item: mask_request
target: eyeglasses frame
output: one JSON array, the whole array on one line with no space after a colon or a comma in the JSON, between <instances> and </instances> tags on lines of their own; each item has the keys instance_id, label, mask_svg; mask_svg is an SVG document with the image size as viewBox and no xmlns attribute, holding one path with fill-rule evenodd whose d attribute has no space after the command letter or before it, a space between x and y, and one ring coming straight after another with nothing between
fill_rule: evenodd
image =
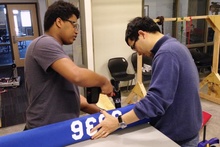
<instances>
[{"instance_id":1,"label":"eyeglasses frame","mask_svg":"<svg viewBox=\"0 0 220 147\"><path fill-rule=\"evenodd\" d=\"M69 20L68 18L67 20L63 20L66 21L70 22L75 29L79 30L79 24L77 22Z\"/></svg>"},{"instance_id":2,"label":"eyeglasses frame","mask_svg":"<svg viewBox=\"0 0 220 147\"><path fill-rule=\"evenodd\" d=\"M135 46L137 41L138 41L139 38L135 39L135 40L132 46L130 46L132 50L135 50Z\"/></svg>"}]
</instances>

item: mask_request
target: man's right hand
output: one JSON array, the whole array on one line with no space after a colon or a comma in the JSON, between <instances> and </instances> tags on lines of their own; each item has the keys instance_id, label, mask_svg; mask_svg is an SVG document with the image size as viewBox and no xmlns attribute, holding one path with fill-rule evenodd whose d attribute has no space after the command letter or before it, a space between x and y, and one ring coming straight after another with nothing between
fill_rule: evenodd
<instances>
[{"instance_id":1,"label":"man's right hand","mask_svg":"<svg viewBox=\"0 0 220 147\"><path fill-rule=\"evenodd\" d=\"M108 97L112 97L114 95L113 88L113 87L109 80L106 80L106 81L102 87L101 85L101 92L102 94L106 94Z\"/></svg>"}]
</instances>

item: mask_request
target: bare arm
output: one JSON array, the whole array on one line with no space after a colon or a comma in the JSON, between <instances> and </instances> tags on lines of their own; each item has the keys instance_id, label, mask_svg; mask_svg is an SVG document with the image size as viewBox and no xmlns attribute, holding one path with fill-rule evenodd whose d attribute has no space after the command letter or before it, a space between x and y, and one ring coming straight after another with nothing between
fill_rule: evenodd
<instances>
[{"instance_id":1,"label":"bare arm","mask_svg":"<svg viewBox=\"0 0 220 147\"><path fill-rule=\"evenodd\" d=\"M97 130L99 131L92 136L92 139L104 138L106 137L111 133L118 129L119 127L118 119L109 114L105 111L100 111L104 114L105 118L103 121L92 129L91 132L93 132ZM139 119L136 115L133 110L130 111L126 113L127 114L122 115L122 119L126 124L130 124L139 120Z\"/></svg>"},{"instance_id":2,"label":"bare arm","mask_svg":"<svg viewBox=\"0 0 220 147\"><path fill-rule=\"evenodd\" d=\"M92 71L85 68L81 68L76 65L71 59L67 58L61 58L53 63L51 66L53 69L69 81L79 86L86 87L93 87L98 86L96 87L101 87L103 95L104 94L112 95L113 93L113 88L111 84L107 78L96 73Z\"/></svg>"},{"instance_id":3,"label":"bare arm","mask_svg":"<svg viewBox=\"0 0 220 147\"><path fill-rule=\"evenodd\" d=\"M92 114L95 113L100 112L100 108L95 104L89 104L84 96L80 95L80 105L81 111L85 112L86 113Z\"/></svg>"}]
</instances>

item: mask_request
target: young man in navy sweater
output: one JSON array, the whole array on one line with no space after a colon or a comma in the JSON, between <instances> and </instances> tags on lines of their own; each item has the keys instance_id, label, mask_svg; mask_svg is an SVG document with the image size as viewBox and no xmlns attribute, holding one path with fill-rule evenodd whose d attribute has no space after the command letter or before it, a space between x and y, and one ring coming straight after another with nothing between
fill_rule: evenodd
<instances>
[{"instance_id":1,"label":"young man in navy sweater","mask_svg":"<svg viewBox=\"0 0 220 147\"><path fill-rule=\"evenodd\" d=\"M100 129L96 134L92 136L92 139L102 138L107 136L112 132L119 128L121 123L118 120L122 121L127 124L129 124L145 118L150 118L150 123L156 128L178 144L183 147L196 147L199 141L199 133L202 123L202 113L199 92L199 81L198 72L193 59L188 49L176 39L161 33L159 28L155 22L149 17L135 17L127 26L125 39L127 44L140 55L151 57L153 58L152 69L152 77L148 91L145 97L135 104L134 108L129 112L119 117L120 119L114 117L103 111L101 112L105 115L105 119L100 124L93 128L92 132L98 129Z\"/></svg>"}]
</instances>

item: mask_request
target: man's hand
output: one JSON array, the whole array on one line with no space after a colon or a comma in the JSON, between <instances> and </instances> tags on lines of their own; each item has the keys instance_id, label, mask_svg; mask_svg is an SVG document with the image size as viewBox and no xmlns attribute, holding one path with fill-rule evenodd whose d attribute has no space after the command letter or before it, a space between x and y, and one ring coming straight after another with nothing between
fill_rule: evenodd
<instances>
[{"instance_id":1,"label":"man's hand","mask_svg":"<svg viewBox=\"0 0 220 147\"><path fill-rule=\"evenodd\" d=\"M114 94L113 90L113 86L111 85L110 81L106 80L106 81L102 87L101 85L101 92L102 94L106 94L108 97L112 97Z\"/></svg>"},{"instance_id":2,"label":"man's hand","mask_svg":"<svg viewBox=\"0 0 220 147\"><path fill-rule=\"evenodd\" d=\"M102 110L100 111L105 117L105 119L92 129L91 132L92 133L96 131L97 131L91 138L91 139L95 139L104 138L106 137L111 133L118 129L119 127L118 119L115 117L114 117L106 112L107 111Z\"/></svg>"}]
</instances>

